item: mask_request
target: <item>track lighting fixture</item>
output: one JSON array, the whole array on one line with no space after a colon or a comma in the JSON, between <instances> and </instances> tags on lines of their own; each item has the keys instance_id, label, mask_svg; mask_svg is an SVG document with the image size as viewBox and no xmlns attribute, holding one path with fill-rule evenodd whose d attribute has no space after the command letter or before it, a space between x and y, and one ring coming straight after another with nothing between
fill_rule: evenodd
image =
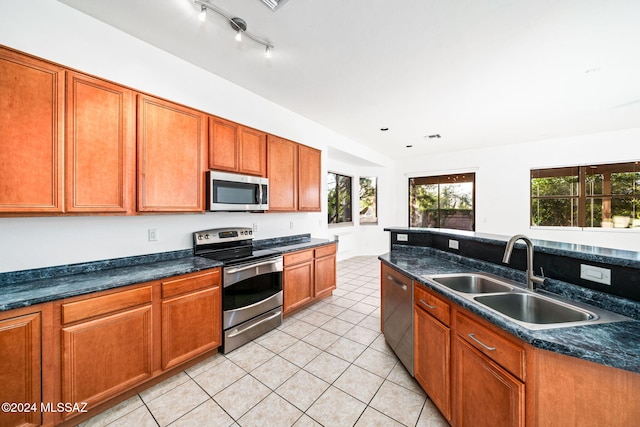
<instances>
[{"instance_id":1,"label":"track lighting fixture","mask_svg":"<svg viewBox=\"0 0 640 427\"><path fill-rule=\"evenodd\" d=\"M271 52L274 47L272 44L265 40L257 37L246 31L247 29L247 22L238 17L232 17L226 12L211 4L201 0L195 0L195 3L201 7L201 11L199 14L199 20L206 21L207 10L210 10L227 19L232 29L236 32L235 39L239 42L241 42L244 35L255 42L264 46L265 48L265 58L271 58Z\"/></svg>"}]
</instances>

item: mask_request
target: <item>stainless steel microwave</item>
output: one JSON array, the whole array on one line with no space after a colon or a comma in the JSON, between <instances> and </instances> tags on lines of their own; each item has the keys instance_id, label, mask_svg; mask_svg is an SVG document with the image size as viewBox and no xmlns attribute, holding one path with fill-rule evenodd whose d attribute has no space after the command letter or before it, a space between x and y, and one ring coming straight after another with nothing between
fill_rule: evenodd
<instances>
[{"instance_id":1,"label":"stainless steel microwave","mask_svg":"<svg viewBox=\"0 0 640 427\"><path fill-rule=\"evenodd\" d=\"M209 211L247 211L251 212L268 210L268 178L214 171L207 171L207 205Z\"/></svg>"}]
</instances>

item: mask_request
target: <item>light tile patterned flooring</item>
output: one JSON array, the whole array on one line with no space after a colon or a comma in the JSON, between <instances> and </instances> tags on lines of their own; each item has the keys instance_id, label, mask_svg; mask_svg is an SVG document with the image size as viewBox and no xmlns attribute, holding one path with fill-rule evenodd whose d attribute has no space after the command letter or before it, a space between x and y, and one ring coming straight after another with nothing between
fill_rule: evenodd
<instances>
[{"instance_id":1,"label":"light tile patterned flooring","mask_svg":"<svg viewBox=\"0 0 640 427\"><path fill-rule=\"evenodd\" d=\"M402 426L443 427L448 425L416 382L407 372L387 345L380 331L380 317L379 262L375 256L351 258L338 263L338 283L333 295L286 319L279 328L226 355L218 354L156 385L88 420L82 426L287 426Z\"/></svg>"}]
</instances>

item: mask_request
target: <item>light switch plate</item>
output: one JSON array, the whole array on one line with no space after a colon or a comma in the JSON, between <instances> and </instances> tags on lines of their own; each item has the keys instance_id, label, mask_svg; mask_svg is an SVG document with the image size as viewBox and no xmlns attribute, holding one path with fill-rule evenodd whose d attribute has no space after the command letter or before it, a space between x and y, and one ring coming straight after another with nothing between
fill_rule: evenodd
<instances>
[{"instance_id":1,"label":"light switch plate","mask_svg":"<svg viewBox=\"0 0 640 427\"><path fill-rule=\"evenodd\" d=\"M611 270L609 269L587 265L585 264L581 264L580 275L581 278L587 280L607 285L611 285Z\"/></svg>"},{"instance_id":2,"label":"light switch plate","mask_svg":"<svg viewBox=\"0 0 640 427\"><path fill-rule=\"evenodd\" d=\"M397 241L408 242L408 235L406 234L397 234Z\"/></svg>"},{"instance_id":3,"label":"light switch plate","mask_svg":"<svg viewBox=\"0 0 640 427\"><path fill-rule=\"evenodd\" d=\"M451 239L449 239L448 244L449 248L458 250L459 248L459 241Z\"/></svg>"}]
</instances>

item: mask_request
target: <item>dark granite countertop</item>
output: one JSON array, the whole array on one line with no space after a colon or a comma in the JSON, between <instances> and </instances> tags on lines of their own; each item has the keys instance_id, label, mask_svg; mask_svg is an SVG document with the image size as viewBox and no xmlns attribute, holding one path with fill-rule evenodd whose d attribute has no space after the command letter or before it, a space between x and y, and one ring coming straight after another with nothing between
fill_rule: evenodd
<instances>
[{"instance_id":1,"label":"dark granite countertop","mask_svg":"<svg viewBox=\"0 0 640 427\"><path fill-rule=\"evenodd\" d=\"M0 311L3 311L116 288L134 284L147 282L222 266L222 262L193 255L193 251L187 249L178 251L59 266L5 273L0 273ZM271 249L282 254L289 252L317 247L332 243L331 240L312 238L308 234L263 240L253 242L256 249Z\"/></svg>"},{"instance_id":2,"label":"dark granite countertop","mask_svg":"<svg viewBox=\"0 0 640 427\"><path fill-rule=\"evenodd\" d=\"M486 272L508 278L523 283L522 272L477 261L468 261L431 248L415 248L398 248L379 257L381 261L395 268L429 288L535 347L571 356L640 374L640 321L636 320L553 329L530 330L492 312L481 305L464 298L447 288L425 279L423 275L443 274L461 272ZM605 308L631 317L640 311L640 304L630 301L623 301L613 298L603 305L610 304Z\"/></svg>"}]
</instances>

